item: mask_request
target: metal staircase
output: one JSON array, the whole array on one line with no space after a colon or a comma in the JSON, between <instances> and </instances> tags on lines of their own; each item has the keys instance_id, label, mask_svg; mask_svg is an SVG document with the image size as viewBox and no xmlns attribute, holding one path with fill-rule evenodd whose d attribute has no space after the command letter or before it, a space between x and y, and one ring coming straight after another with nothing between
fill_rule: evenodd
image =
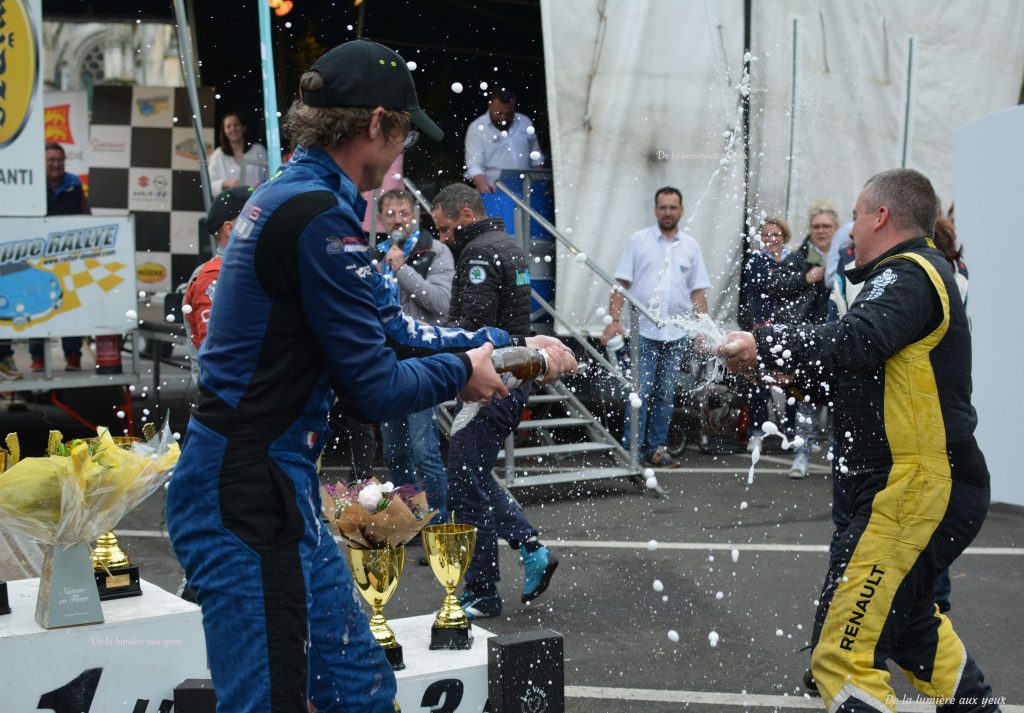
<instances>
[{"instance_id":1,"label":"metal staircase","mask_svg":"<svg viewBox=\"0 0 1024 713\"><path fill-rule=\"evenodd\" d=\"M632 447L628 452L563 382L554 382L536 388L527 404L531 417L522 421L514 433L507 438L494 473L508 488L566 483L598 479L625 478L640 491L663 497L667 493L659 486L648 489L643 476L636 444L637 407L632 405ZM499 180L495 186L515 202L517 233L523 242L524 251L529 255L528 219L532 219L613 289L622 293L630 319L631 333L639 334L639 313L658 324L661 320L602 268L587 257L553 225L522 200ZM620 383L628 393L637 391L635 371L629 379L607 360L575 326L562 317L543 297L533 290L533 300L574 338L592 360ZM439 426L442 434L449 439L456 404L454 400L439 405ZM405 178L405 185L428 212L433 208L413 182ZM630 340L633 365L639 361L637 340Z\"/></svg>"},{"instance_id":2,"label":"metal staircase","mask_svg":"<svg viewBox=\"0 0 1024 713\"><path fill-rule=\"evenodd\" d=\"M527 403L530 417L521 421L517 429L505 442L505 448L498 453L499 464L495 469L495 475L509 488L528 486L549 485L595 479L627 478L641 490L645 487L638 468L629 466L629 454L606 428L576 397L568 387L558 381L538 387ZM442 433L449 437L456 402L450 401L440 406L439 423Z\"/></svg>"}]
</instances>

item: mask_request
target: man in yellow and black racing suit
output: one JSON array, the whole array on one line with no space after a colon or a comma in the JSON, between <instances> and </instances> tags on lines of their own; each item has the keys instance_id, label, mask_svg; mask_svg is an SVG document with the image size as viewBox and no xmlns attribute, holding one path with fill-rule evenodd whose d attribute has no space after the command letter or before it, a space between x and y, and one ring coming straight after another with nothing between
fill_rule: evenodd
<instances>
[{"instance_id":1,"label":"man in yellow and black racing suit","mask_svg":"<svg viewBox=\"0 0 1024 713\"><path fill-rule=\"evenodd\" d=\"M989 474L973 434L978 419L971 403L971 339L965 312L950 266L929 240L939 204L927 177L901 168L871 178L857 201L853 234L859 264L846 277L865 284L846 316L837 322L803 326L774 325L750 332L731 333L720 353L732 371L748 371L753 368L790 373L834 403L835 451L840 477L848 479L850 523L830 561L813 629L812 671L827 711L896 711L897 705L885 661L894 660L919 692L932 699L940 713L989 713L1000 710L984 677L946 617L935 607L933 593L936 574L959 556L979 532L989 507Z\"/></svg>"}]
</instances>

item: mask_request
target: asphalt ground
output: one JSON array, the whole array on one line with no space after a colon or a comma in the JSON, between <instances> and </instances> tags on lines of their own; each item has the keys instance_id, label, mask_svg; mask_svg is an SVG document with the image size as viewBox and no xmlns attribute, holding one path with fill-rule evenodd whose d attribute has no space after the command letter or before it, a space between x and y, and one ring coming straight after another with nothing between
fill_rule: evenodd
<instances>
[{"instance_id":1,"label":"asphalt ground","mask_svg":"<svg viewBox=\"0 0 1024 713\"><path fill-rule=\"evenodd\" d=\"M668 498L642 494L625 481L599 481L514 491L528 516L561 562L548 593L529 605L519 603L523 575L517 553L503 548L501 589L505 604L502 616L478 622L498 634L547 627L565 636L567 711L703 711L716 712L820 709L820 700L807 699L800 679L810 660L805 648L827 560L825 549L831 533L831 487L823 458L817 457L811 477L797 482L786 477L787 460L781 456L763 456L752 484L747 484L749 456L709 456L691 448L683 455L681 468L657 472ZM953 588L951 619L998 695L1005 697L1004 711L1024 712L1024 682L1019 642L1024 639L1024 619L1014 616L1013 604L1024 590L1024 509L995 503L975 544L951 568ZM145 579L174 592L182 574L164 534L162 490L127 516L118 527L119 538ZM385 612L390 619L432 613L444 595L429 568L416 565L420 550L410 546L403 580ZM5 431L17 429L33 442L37 430L61 426L65 417L45 404L29 403L24 409L0 413ZM161 411L170 405L173 424L186 409L187 373L164 369ZM896 671L892 682L899 696L916 694ZM136 414L154 405L151 397L136 401ZM901 704L899 710L931 710L926 706ZM710 632L718 633L718 646L709 645Z\"/></svg>"}]
</instances>

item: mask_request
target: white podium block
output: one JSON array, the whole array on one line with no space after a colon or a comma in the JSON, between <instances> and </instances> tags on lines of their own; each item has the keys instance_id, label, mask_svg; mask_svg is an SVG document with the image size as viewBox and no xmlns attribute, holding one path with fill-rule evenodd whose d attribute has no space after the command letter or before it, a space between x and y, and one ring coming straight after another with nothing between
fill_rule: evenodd
<instances>
[{"instance_id":1,"label":"white podium block","mask_svg":"<svg viewBox=\"0 0 1024 713\"><path fill-rule=\"evenodd\" d=\"M143 596L102 602L105 623L47 630L37 624L34 618L39 584L38 578L8 582L12 614L0 617L0 709L7 711L51 710L57 713L154 713L170 710L174 687L187 678L210 678L206 662L205 640L199 608L145 581L141 582Z\"/></svg>"},{"instance_id":2,"label":"white podium block","mask_svg":"<svg viewBox=\"0 0 1024 713\"><path fill-rule=\"evenodd\" d=\"M473 647L468 650L430 650L431 627L434 620L433 614L414 617L388 620L403 651L406 669L396 672L398 699L403 711L441 710L453 713L482 713L488 697L488 639L495 634L473 625Z\"/></svg>"}]
</instances>

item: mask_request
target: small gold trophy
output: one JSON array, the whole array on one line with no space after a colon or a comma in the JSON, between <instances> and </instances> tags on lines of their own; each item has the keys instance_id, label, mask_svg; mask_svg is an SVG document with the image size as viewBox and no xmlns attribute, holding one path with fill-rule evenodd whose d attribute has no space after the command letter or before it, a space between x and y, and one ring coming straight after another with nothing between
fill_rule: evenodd
<instances>
[{"instance_id":1,"label":"small gold trophy","mask_svg":"<svg viewBox=\"0 0 1024 713\"><path fill-rule=\"evenodd\" d=\"M454 523L454 514L452 523L425 527L422 532L423 545L433 573L445 589L447 594L432 626L430 649L470 649L472 645L471 624L465 612L454 595L454 591L468 569L475 549L477 529L471 525Z\"/></svg>"},{"instance_id":2,"label":"small gold trophy","mask_svg":"<svg viewBox=\"0 0 1024 713\"><path fill-rule=\"evenodd\" d=\"M98 538L91 554L92 564L101 601L123 598L142 595L138 566L131 564L125 552L120 546L112 530Z\"/></svg>"},{"instance_id":3,"label":"small gold trophy","mask_svg":"<svg viewBox=\"0 0 1024 713\"><path fill-rule=\"evenodd\" d=\"M404 545L393 547L387 545L378 548L366 549L348 548L348 561L356 587L373 610L373 614L370 620L370 629L377 643L382 647L393 670L401 670L405 668L402 649L383 614L383 608L396 590L404 567L405 551Z\"/></svg>"},{"instance_id":4,"label":"small gold trophy","mask_svg":"<svg viewBox=\"0 0 1024 713\"><path fill-rule=\"evenodd\" d=\"M127 555L120 546L112 530L98 538L90 556L101 601L123 598L142 595L138 566L132 564ZM130 449L133 443L142 442L142 438L134 437L121 436L113 437L114 443L123 448Z\"/></svg>"}]
</instances>

